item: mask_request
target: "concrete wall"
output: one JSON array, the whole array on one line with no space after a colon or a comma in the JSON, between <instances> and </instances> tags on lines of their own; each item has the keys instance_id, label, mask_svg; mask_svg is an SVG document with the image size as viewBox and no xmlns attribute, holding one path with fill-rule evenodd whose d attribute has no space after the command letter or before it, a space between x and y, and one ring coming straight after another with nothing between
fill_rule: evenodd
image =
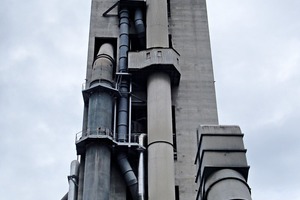
<instances>
[{"instance_id":1,"label":"concrete wall","mask_svg":"<svg viewBox=\"0 0 300 200\"><path fill-rule=\"evenodd\" d=\"M175 105L177 140L177 160L175 163L176 178L175 183L179 186L180 200L188 200L195 199L198 187L195 181L196 166L193 164L197 148L196 130L199 124L218 124L217 110L211 54L206 7L205 0L200 0L196 1L192 0L170 0L171 14L169 21L169 32L172 36L172 44L174 49L179 52L180 56L181 79L179 87L173 89L173 104Z\"/></svg>"}]
</instances>

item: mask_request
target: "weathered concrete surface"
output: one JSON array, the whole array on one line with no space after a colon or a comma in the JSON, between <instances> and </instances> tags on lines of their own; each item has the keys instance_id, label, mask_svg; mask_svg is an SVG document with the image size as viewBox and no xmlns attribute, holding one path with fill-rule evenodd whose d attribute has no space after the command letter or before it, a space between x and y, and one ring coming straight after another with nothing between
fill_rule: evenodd
<instances>
[{"instance_id":1,"label":"weathered concrete surface","mask_svg":"<svg viewBox=\"0 0 300 200\"><path fill-rule=\"evenodd\" d=\"M195 0L171 0L170 4L171 10L171 18L169 18L169 31L172 37L172 44L174 49L180 53L181 80L179 87L173 89L173 105L175 105L177 145L177 160L175 163L176 176L175 182L179 186L180 200L188 200L195 199L198 187L195 181L196 166L193 164L197 149L197 143L196 130L199 124L218 124L215 90L209 34L207 17L206 4L205 0L193 1Z\"/></svg>"}]
</instances>

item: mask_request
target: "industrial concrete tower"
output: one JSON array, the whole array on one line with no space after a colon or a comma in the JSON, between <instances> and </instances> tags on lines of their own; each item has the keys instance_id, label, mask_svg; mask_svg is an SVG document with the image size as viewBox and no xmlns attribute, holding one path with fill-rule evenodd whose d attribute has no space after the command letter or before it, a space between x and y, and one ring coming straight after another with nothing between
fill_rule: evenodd
<instances>
[{"instance_id":1,"label":"industrial concrete tower","mask_svg":"<svg viewBox=\"0 0 300 200\"><path fill-rule=\"evenodd\" d=\"M223 126L218 124L216 100L211 53L205 0L92 0L92 4L86 79L82 92L84 101L83 130L76 137L76 145L78 160L72 161L69 179L69 191L62 199L75 200L234 200L240 199L251 200L250 191L247 181L249 167L246 160L243 136L238 126Z\"/></svg>"}]
</instances>

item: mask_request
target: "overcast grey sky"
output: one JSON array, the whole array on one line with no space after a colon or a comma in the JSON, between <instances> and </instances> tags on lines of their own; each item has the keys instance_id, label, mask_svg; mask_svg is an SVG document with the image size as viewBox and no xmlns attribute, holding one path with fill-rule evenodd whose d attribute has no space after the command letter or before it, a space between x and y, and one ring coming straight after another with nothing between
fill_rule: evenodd
<instances>
[{"instance_id":1,"label":"overcast grey sky","mask_svg":"<svg viewBox=\"0 0 300 200\"><path fill-rule=\"evenodd\" d=\"M0 165L0 189L1 199L18 199L27 200L42 199L47 200L60 199L68 190L67 176L69 172L69 164L76 156L74 141L76 132L81 131L83 104L81 94L81 85L84 81L86 64L90 8L90 0L52 0L48 1L34 0L21 1L15 0L1 0L0 7L0 103L1 120L0 149L2 153ZM287 199L300 200L300 178L299 167L300 147L299 143L300 103L300 0L222 0L207 0L210 31L220 124L238 124L245 134L244 140L247 150L248 162L250 166L249 183L252 189L253 200L278 200Z\"/></svg>"}]
</instances>

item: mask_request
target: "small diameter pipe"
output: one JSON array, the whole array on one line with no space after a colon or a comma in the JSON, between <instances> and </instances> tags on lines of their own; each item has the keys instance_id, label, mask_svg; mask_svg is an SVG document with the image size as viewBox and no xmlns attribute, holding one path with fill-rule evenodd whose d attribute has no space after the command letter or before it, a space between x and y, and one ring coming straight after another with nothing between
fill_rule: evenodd
<instances>
[{"instance_id":1,"label":"small diameter pipe","mask_svg":"<svg viewBox=\"0 0 300 200\"><path fill-rule=\"evenodd\" d=\"M138 200L145 200L145 174L144 157L144 149L146 145L145 144L145 140L146 134L142 134L139 136L140 154L139 158L138 173Z\"/></svg>"}]
</instances>

